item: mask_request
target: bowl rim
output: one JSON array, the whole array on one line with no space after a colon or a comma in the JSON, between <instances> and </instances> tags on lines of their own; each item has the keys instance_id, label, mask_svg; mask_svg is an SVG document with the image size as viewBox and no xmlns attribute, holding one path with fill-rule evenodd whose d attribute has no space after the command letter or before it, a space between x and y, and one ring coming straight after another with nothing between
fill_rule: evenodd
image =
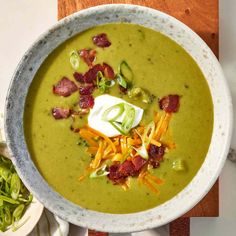
<instances>
[{"instance_id":1,"label":"bowl rim","mask_svg":"<svg viewBox=\"0 0 236 236\"><path fill-rule=\"evenodd\" d=\"M220 65L215 56L203 40L187 26L173 17L163 12L146 7L128 4L109 4L97 6L82 10L62 19L43 34L39 38L27 51L18 65L11 81L7 94L5 110L5 128L7 143L15 166L20 176L27 188L51 211L63 219L79 226L86 227L100 231L113 232L133 232L148 229L166 224L184 214L199 202L207 193L213 185L218 177L223 166L229 149L232 132L233 116L232 103L230 93ZM21 117L17 118L13 113L14 108L24 100L17 101L13 101L13 97L23 88L16 88L16 85L23 74L24 75L23 69L27 67L30 60L33 60L35 50L41 47L44 40L47 40L50 35L55 35L57 31L79 19L90 17L94 14L98 14L102 12L115 12L117 11L121 13L135 12L140 14L144 13L149 15L146 17L156 16L165 19L178 28L183 29L186 33L196 40L195 42L202 46L210 58L216 70L216 74L220 79L220 83L226 106L224 111L225 115L223 121L222 126L225 127L222 145L220 148L220 155L213 171L209 164L208 165L210 172L206 174L201 168L188 186L173 198L157 207L141 212L126 214L114 214L97 212L84 209L70 202L52 190L43 178L39 176L38 180L28 177L25 171L27 171L26 164L30 165L31 169L36 175L39 174L36 168L31 160L25 145L24 134L22 143L16 148L16 141L22 139L22 128L23 126ZM199 175L204 176L208 175L209 179L208 183L199 190L197 197L190 191L194 182ZM192 196L191 200L183 204L177 203L179 198L183 198L187 195ZM170 202L177 204L179 208L179 211L170 212ZM64 41L73 36L73 32L71 35L67 35ZM168 215L162 215L158 210L160 209ZM23 152L26 156L24 161L21 158ZM28 75L32 77L37 70ZM208 81L209 86L212 94L211 85ZM55 204L49 199L55 199ZM171 209L177 208L172 204ZM65 205L69 207L69 210L65 209ZM39 189L43 185L45 189ZM69 212L73 208L77 210ZM214 109L217 104L214 103ZM177 40L170 37L175 41Z\"/></svg>"}]
</instances>

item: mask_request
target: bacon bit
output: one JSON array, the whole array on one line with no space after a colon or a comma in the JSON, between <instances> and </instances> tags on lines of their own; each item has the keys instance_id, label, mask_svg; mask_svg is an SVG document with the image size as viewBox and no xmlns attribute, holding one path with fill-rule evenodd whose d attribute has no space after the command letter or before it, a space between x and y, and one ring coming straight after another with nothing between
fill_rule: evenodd
<instances>
[{"instance_id":1,"label":"bacon bit","mask_svg":"<svg viewBox=\"0 0 236 236\"><path fill-rule=\"evenodd\" d=\"M95 80L96 82L97 74L99 71L103 72L103 66L101 64L97 64L95 65L87 71L84 75L84 81L87 83L93 83Z\"/></svg>"},{"instance_id":2,"label":"bacon bit","mask_svg":"<svg viewBox=\"0 0 236 236\"><path fill-rule=\"evenodd\" d=\"M108 39L106 34L104 33L100 33L102 34L99 34L93 37L92 38L93 43L97 46L100 47L105 48L103 47L108 47L112 44L111 43Z\"/></svg>"},{"instance_id":3,"label":"bacon bit","mask_svg":"<svg viewBox=\"0 0 236 236\"><path fill-rule=\"evenodd\" d=\"M150 162L148 163L154 167L152 168L156 168L159 167L160 163L163 159L163 157L165 153L165 148L164 146L158 147L152 144L151 143L148 151L149 157L148 162Z\"/></svg>"},{"instance_id":4,"label":"bacon bit","mask_svg":"<svg viewBox=\"0 0 236 236\"><path fill-rule=\"evenodd\" d=\"M71 95L73 93L78 90L78 88L74 82L70 80L66 77L63 77L57 84L53 86L53 93L58 95L66 97Z\"/></svg>"},{"instance_id":5,"label":"bacon bit","mask_svg":"<svg viewBox=\"0 0 236 236\"><path fill-rule=\"evenodd\" d=\"M79 51L79 54L80 56L89 67L92 67L94 60L95 62L96 54L96 50L92 49L83 49Z\"/></svg>"},{"instance_id":6,"label":"bacon bit","mask_svg":"<svg viewBox=\"0 0 236 236\"><path fill-rule=\"evenodd\" d=\"M134 166L136 171L140 171L142 168L147 162L148 161L144 159L140 156L135 156L135 157L131 159L131 161Z\"/></svg>"},{"instance_id":7,"label":"bacon bit","mask_svg":"<svg viewBox=\"0 0 236 236\"><path fill-rule=\"evenodd\" d=\"M91 108L93 108L94 104L94 98L90 95L82 95L81 97L80 95L79 105L82 109Z\"/></svg>"},{"instance_id":8,"label":"bacon bit","mask_svg":"<svg viewBox=\"0 0 236 236\"><path fill-rule=\"evenodd\" d=\"M161 109L168 113L177 112L179 108L179 95L170 95L163 97L159 102L160 109Z\"/></svg>"},{"instance_id":9,"label":"bacon bit","mask_svg":"<svg viewBox=\"0 0 236 236\"><path fill-rule=\"evenodd\" d=\"M125 162L121 164L118 170L118 172L120 172L122 176L126 177L131 176L133 177L138 175L138 171L135 168L134 164L130 161L126 160Z\"/></svg>"},{"instance_id":10,"label":"bacon bit","mask_svg":"<svg viewBox=\"0 0 236 236\"><path fill-rule=\"evenodd\" d=\"M76 81L81 82L79 83L84 83L85 81L84 82L84 77L82 73L74 72L73 75Z\"/></svg>"},{"instance_id":11,"label":"bacon bit","mask_svg":"<svg viewBox=\"0 0 236 236\"><path fill-rule=\"evenodd\" d=\"M115 75L113 68L109 65L105 63L103 63L103 68L104 76L107 78L114 79Z\"/></svg>"},{"instance_id":12,"label":"bacon bit","mask_svg":"<svg viewBox=\"0 0 236 236\"><path fill-rule=\"evenodd\" d=\"M93 91L95 87L94 84L85 84L87 85L82 85L79 87L79 91L80 95L88 95L92 94Z\"/></svg>"},{"instance_id":13,"label":"bacon bit","mask_svg":"<svg viewBox=\"0 0 236 236\"><path fill-rule=\"evenodd\" d=\"M52 114L55 119L63 119L68 118L71 114L71 110L67 108L60 108L56 107L52 109Z\"/></svg>"},{"instance_id":14,"label":"bacon bit","mask_svg":"<svg viewBox=\"0 0 236 236\"><path fill-rule=\"evenodd\" d=\"M165 148L164 146L158 147L156 145L150 144L149 150L148 151L149 157L158 159L162 159L162 156L163 158L165 152Z\"/></svg>"},{"instance_id":15,"label":"bacon bit","mask_svg":"<svg viewBox=\"0 0 236 236\"><path fill-rule=\"evenodd\" d=\"M126 181L126 177L122 176L120 172L118 170L120 166L119 164L113 164L115 165L111 165L109 168L109 174L107 176L113 183L114 184L124 184Z\"/></svg>"}]
</instances>

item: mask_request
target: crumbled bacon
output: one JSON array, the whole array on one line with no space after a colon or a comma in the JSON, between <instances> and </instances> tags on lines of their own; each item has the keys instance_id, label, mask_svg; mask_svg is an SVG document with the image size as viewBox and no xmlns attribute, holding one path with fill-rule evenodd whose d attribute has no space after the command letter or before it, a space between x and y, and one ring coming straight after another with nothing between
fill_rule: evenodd
<instances>
[{"instance_id":1,"label":"crumbled bacon","mask_svg":"<svg viewBox=\"0 0 236 236\"><path fill-rule=\"evenodd\" d=\"M58 95L66 97L71 95L73 93L78 90L78 88L74 82L70 80L66 77L63 77L57 84L53 86L53 93Z\"/></svg>"},{"instance_id":2,"label":"crumbled bacon","mask_svg":"<svg viewBox=\"0 0 236 236\"><path fill-rule=\"evenodd\" d=\"M76 81L81 82L79 83L84 83L84 77L82 73L74 72L73 75Z\"/></svg>"},{"instance_id":3,"label":"crumbled bacon","mask_svg":"<svg viewBox=\"0 0 236 236\"><path fill-rule=\"evenodd\" d=\"M80 95L88 95L92 94L93 91L95 87L94 84L84 84L86 85L82 85L79 87L79 91Z\"/></svg>"},{"instance_id":4,"label":"crumbled bacon","mask_svg":"<svg viewBox=\"0 0 236 236\"><path fill-rule=\"evenodd\" d=\"M103 66L99 64L96 64L96 65L89 69L84 75L84 81L87 83L94 83L92 82L96 81L97 74L100 70L102 73L103 69Z\"/></svg>"},{"instance_id":5,"label":"crumbled bacon","mask_svg":"<svg viewBox=\"0 0 236 236\"><path fill-rule=\"evenodd\" d=\"M82 95L81 97L80 95L79 105L82 109L91 108L93 108L94 104L94 100L93 96L89 95Z\"/></svg>"},{"instance_id":6,"label":"crumbled bacon","mask_svg":"<svg viewBox=\"0 0 236 236\"><path fill-rule=\"evenodd\" d=\"M67 108L62 108L56 107L52 109L52 114L55 119L63 119L68 118L71 114L71 110Z\"/></svg>"},{"instance_id":7,"label":"crumbled bacon","mask_svg":"<svg viewBox=\"0 0 236 236\"><path fill-rule=\"evenodd\" d=\"M96 55L96 50L92 49L83 49L79 51L79 54L80 56L89 67L91 67L92 66L94 61L95 61Z\"/></svg>"},{"instance_id":8,"label":"crumbled bacon","mask_svg":"<svg viewBox=\"0 0 236 236\"><path fill-rule=\"evenodd\" d=\"M139 173L138 172L135 168L134 164L131 161L127 160L125 162L121 164L118 170L118 172L120 172L123 177L134 176L135 176Z\"/></svg>"},{"instance_id":9,"label":"crumbled bacon","mask_svg":"<svg viewBox=\"0 0 236 236\"><path fill-rule=\"evenodd\" d=\"M112 67L106 63L103 63L103 73L106 78L114 79L115 75L114 71Z\"/></svg>"},{"instance_id":10,"label":"crumbled bacon","mask_svg":"<svg viewBox=\"0 0 236 236\"><path fill-rule=\"evenodd\" d=\"M126 178L127 177L122 176L122 174L118 171L120 167L120 165L118 164L113 164L115 165L111 165L109 168L109 172L108 177L114 184L121 184L125 182Z\"/></svg>"},{"instance_id":11,"label":"crumbled bacon","mask_svg":"<svg viewBox=\"0 0 236 236\"><path fill-rule=\"evenodd\" d=\"M179 108L179 95L169 95L164 97L159 101L159 105L161 109L168 113L177 112Z\"/></svg>"},{"instance_id":12,"label":"crumbled bacon","mask_svg":"<svg viewBox=\"0 0 236 236\"><path fill-rule=\"evenodd\" d=\"M164 146L158 147L152 144L151 143L148 151L149 157L148 161L149 163L150 164L155 168L159 167L160 163L163 159L163 157L165 153L165 148Z\"/></svg>"},{"instance_id":13,"label":"crumbled bacon","mask_svg":"<svg viewBox=\"0 0 236 236\"><path fill-rule=\"evenodd\" d=\"M142 157L138 155L139 156L136 156L131 159L131 161L134 166L136 171L140 171L142 168L147 162L148 161L142 158Z\"/></svg>"},{"instance_id":14,"label":"crumbled bacon","mask_svg":"<svg viewBox=\"0 0 236 236\"><path fill-rule=\"evenodd\" d=\"M102 34L99 34L93 37L92 38L93 43L97 46L100 47L105 48L103 47L108 47L112 44L111 43L108 39L106 34L104 33L100 33Z\"/></svg>"}]
</instances>

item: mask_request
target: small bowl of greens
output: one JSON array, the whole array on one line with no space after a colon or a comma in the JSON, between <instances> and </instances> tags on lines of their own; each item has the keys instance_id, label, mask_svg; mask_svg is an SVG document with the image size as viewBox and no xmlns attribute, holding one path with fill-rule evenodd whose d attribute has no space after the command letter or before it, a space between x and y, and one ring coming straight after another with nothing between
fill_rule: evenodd
<instances>
[{"instance_id":1,"label":"small bowl of greens","mask_svg":"<svg viewBox=\"0 0 236 236\"><path fill-rule=\"evenodd\" d=\"M0 234L9 236L14 235L26 235L31 232L34 227L40 218L43 211L43 205L36 199L33 196L24 185L20 179L10 159L2 155L0 152ZM7 148L1 143L1 151Z\"/></svg>"}]
</instances>

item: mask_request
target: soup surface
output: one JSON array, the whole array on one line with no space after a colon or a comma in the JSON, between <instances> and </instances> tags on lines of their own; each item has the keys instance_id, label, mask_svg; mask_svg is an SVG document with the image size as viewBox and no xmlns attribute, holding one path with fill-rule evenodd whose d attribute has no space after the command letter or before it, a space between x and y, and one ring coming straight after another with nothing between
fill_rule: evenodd
<instances>
[{"instance_id":1,"label":"soup surface","mask_svg":"<svg viewBox=\"0 0 236 236\"><path fill-rule=\"evenodd\" d=\"M206 81L201 71L195 62L186 51L172 40L158 32L137 25L120 23L118 24L109 24L92 28L68 40L51 53L39 69L31 85L26 102L24 118L25 138L32 158L38 169L47 182L60 194L67 199L83 207L101 212L118 213L132 213L152 208L172 198L188 184L196 174L203 162L211 140L213 121L213 107L210 92ZM58 107L74 109L78 108L79 92L74 92L69 96L58 96L53 89L63 76L73 81L77 86L81 85L73 77L73 72L84 73L90 68L82 57L78 59L76 52L73 59L71 52L83 49L95 49L96 57L91 59L97 64L108 63L113 69L115 74L119 73L119 66L123 60L127 70L132 73L132 82L136 88L141 88L149 94L152 101L145 102L142 93L136 97L129 96L114 78L115 85L108 88L105 92L95 88L92 95L95 98L107 93L111 96L120 98L129 103L143 109L141 124L146 125L153 121L156 113L163 115L164 111L160 104L160 99L169 95L178 95L179 101L178 111L171 113L171 119L168 126L168 130L159 142L165 147L165 155L157 166L149 170L152 175L162 181L154 190L147 184L140 183L137 176L129 177L128 188L123 188L118 184L108 178L104 175L97 178L91 178L84 175L94 157L88 150L88 143L83 140L77 131L87 123L88 115L80 115L77 122L74 117L67 115L65 119L55 119L52 114L52 108ZM106 34L111 45L102 47L91 38L102 33ZM76 122L77 128L70 128Z\"/></svg>"}]
</instances>

